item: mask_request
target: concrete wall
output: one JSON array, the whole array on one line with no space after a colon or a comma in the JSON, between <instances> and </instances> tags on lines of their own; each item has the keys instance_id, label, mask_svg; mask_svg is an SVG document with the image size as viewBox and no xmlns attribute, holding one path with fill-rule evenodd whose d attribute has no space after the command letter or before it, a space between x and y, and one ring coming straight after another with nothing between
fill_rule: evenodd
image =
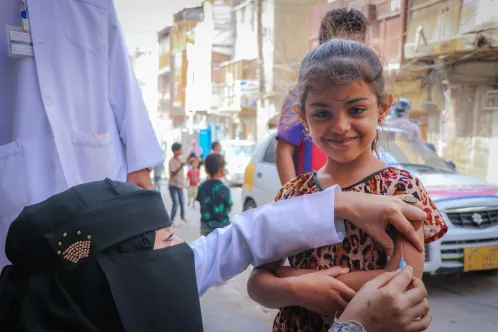
<instances>
[{"instance_id":1,"label":"concrete wall","mask_svg":"<svg viewBox=\"0 0 498 332\"><path fill-rule=\"evenodd\" d=\"M266 90L267 94L264 108L259 104L258 109L258 139L264 138L267 134L267 127L268 121L279 113L283 99L290 89L296 82L298 66L308 50L308 35L309 19L308 14L313 6L324 2L320 0L311 0L291 1L267 0L265 4L263 17L264 31L264 48L265 68Z\"/></svg>"},{"instance_id":2,"label":"concrete wall","mask_svg":"<svg viewBox=\"0 0 498 332\"><path fill-rule=\"evenodd\" d=\"M257 48L257 27L256 16L255 1L242 4L235 10L235 18L236 20L235 25L236 35L234 49L234 60L249 59L254 59L258 57Z\"/></svg>"},{"instance_id":3,"label":"concrete wall","mask_svg":"<svg viewBox=\"0 0 498 332\"><path fill-rule=\"evenodd\" d=\"M434 71L426 77L408 77L388 79L387 90L399 97L411 98L413 111L427 112L427 141L435 144L441 156L447 160L452 160L456 164L459 171L498 184L498 131L498 111L483 110L483 99L486 91L498 89L497 81L498 75L498 64L491 62L471 62L442 67L441 71Z\"/></svg>"}]
</instances>

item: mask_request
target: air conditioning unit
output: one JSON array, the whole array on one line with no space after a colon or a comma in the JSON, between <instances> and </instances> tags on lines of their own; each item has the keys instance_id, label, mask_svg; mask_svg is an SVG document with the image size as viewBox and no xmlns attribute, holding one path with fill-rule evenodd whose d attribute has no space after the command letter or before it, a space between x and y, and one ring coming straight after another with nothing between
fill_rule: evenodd
<instances>
[{"instance_id":1,"label":"air conditioning unit","mask_svg":"<svg viewBox=\"0 0 498 332\"><path fill-rule=\"evenodd\" d=\"M498 90L489 90L484 93L483 100L483 109L486 110L498 110Z\"/></svg>"}]
</instances>

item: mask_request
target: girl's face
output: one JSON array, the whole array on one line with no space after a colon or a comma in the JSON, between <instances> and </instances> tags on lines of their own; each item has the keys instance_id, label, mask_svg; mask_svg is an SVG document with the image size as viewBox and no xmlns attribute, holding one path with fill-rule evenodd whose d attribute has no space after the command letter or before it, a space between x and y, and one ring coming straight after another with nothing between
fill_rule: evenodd
<instances>
[{"instance_id":1,"label":"girl's face","mask_svg":"<svg viewBox=\"0 0 498 332\"><path fill-rule=\"evenodd\" d=\"M371 153L371 145L376 136L378 124L382 122L387 114L388 107L380 105L372 87L359 78L347 84L339 85L333 85L328 89L316 93L308 92L305 102L305 114L300 112L301 119L310 132L313 142L332 160L339 163L349 163L366 153Z\"/></svg>"}]
</instances>

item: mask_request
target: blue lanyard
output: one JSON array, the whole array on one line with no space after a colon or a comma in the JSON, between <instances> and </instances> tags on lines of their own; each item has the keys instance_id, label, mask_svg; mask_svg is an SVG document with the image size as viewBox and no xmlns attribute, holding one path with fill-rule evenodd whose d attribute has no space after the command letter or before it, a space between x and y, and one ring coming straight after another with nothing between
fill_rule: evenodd
<instances>
[{"instance_id":1,"label":"blue lanyard","mask_svg":"<svg viewBox=\"0 0 498 332\"><path fill-rule=\"evenodd\" d=\"M26 2L26 0L21 0L20 10L21 26L23 30L23 31L28 33L30 32L29 21L28 12Z\"/></svg>"}]
</instances>

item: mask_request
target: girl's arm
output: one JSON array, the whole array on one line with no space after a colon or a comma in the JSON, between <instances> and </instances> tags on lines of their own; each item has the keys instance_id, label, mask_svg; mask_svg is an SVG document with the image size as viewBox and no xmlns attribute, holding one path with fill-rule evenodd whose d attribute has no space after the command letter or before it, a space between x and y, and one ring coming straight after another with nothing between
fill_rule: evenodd
<instances>
[{"instance_id":1,"label":"girl's arm","mask_svg":"<svg viewBox=\"0 0 498 332\"><path fill-rule=\"evenodd\" d=\"M350 272L336 277L336 279L340 281L353 290L357 292L365 283L384 273L386 270L371 270L373 271L368 271ZM304 269L299 269L283 266L276 271L275 275L279 278L285 279L285 278L301 276L315 272L317 272L316 270Z\"/></svg>"},{"instance_id":2,"label":"girl's arm","mask_svg":"<svg viewBox=\"0 0 498 332\"><path fill-rule=\"evenodd\" d=\"M424 265L424 253L420 253L404 236L398 235L395 241L395 249L394 254L387 264L385 269L383 270L362 271L352 272L338 276L336 279L342 282L355 291L358 291L367 282L373 279L387 271L394 271L398 269L402 254L407 265L413 266L413 276L420 278L422 277ZM277 277L282 278L293 277L316 272L316 270L302 269L297 269L285 266L281 266L275 273ZM423 226L421 224L417 230L417 232L420 238L424 239Z\"/></svg>"},{"instance_id":3,"label":"girl's arm","mask_svg":"<svg viewBox=\"0 0 498 332\"><path fill-rule=\"evenodd\" d=\"M283 260L278 261L266 264L260 267L254 268L248 280L247 287L248 293L251 299L267 308L276 309L287 306L294 305L297 303L292 285L292 278L278 278L274 274L283 263Z\"/></svg>"},{"instance_id":4,"label":"girl's arm","mask_svg":"<svg viewBox=\"0 0 498 332\"><path fill-rule=\"evenodd\" d=\"M321 314L328 315L333 315L339 310L343 310L354 296L356 292L335 278L347 272L350 270L337 267L321 271L317 271L304 275L285 278L279 278L275 276L276 271L283 261L278 262L271 263L259 268L254 269L248 281L248 293L253 300L268 308L276 309L288 306L300 306Z\"/></svg>"},{"instance_id":5,"label":"girl's arm","mask_svg":"<svg viewBox=\"0 0 498 332\"><path fill-rule=\"evenodd\" d=\"M394 254L386 266L385 270L390 271L394 271L398 269L402 254L407 265L413 266L413 276L418 278L422 277L424 265L425 257L425 253L421 253L415 248L411 244L405 237L401 235L397 235L397 238L395 242L395 249ZM420 226L417 232L422 239L424 238L423 226Z\"/></svg>"},{"instance_id":6,"label":"girl's arm","mask_svg":"<svg viewBox=\"0 0 498 332\"><path fill-rule=\"evenodd\" d=\"M382 274L387 271L396 271L399 267L402 255L407 265L411 266L413 269L413 276L418 278L422 277L424 266L424 253L419 252L403 235L396 235L394 255L388 262L384 270L362 271L349 273L338 277L337 279L341 281L354 290L357 291L367 282ZM417 232L420 238L424 239L423 225L419 225Z\"/></svg>"}]
</instances>

